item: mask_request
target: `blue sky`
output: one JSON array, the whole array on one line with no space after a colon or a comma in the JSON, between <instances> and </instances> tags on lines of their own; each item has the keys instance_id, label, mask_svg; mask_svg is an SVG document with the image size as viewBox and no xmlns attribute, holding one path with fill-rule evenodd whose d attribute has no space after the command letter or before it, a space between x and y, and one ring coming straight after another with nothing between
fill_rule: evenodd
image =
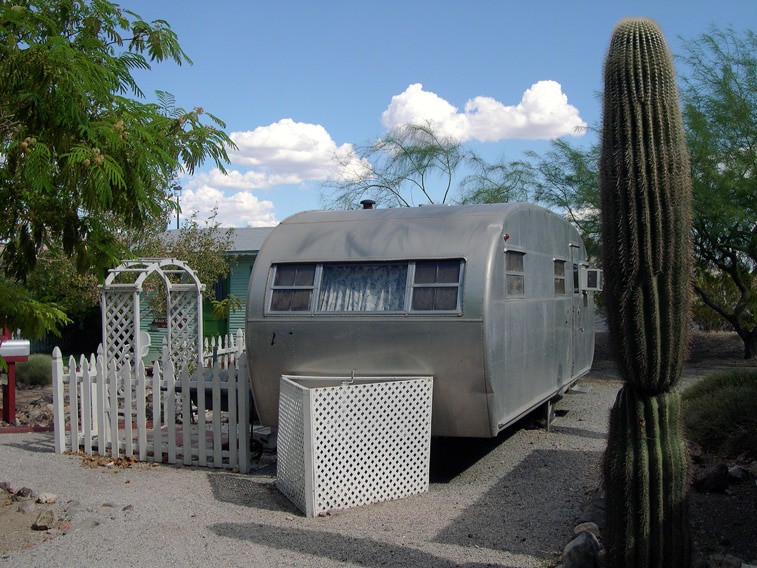
<instances>
[{"instance_id":1,"label":"blue sky","mask_svg":"<svg viewBox=\"0 0 757 568\"><path fill-rule=\"evenodd\" d=\"M320 208L323 183L345 174L333 157L360 169L355 150L401 124L430 122L441 132L465 143L488 160L521 158L523 150L546 151L550 139L566 135L576 144L592 144L596 134L575 135L577 127L597 125L601 114L602 64L613 26L625 16L651 16L660 24L674 53L681 53L679 38L691 39L708 31L713 24L743 30L757 24L757 0L621 1L468 1L425 0L339 1L123 0L122 5L148 19L167 19L194 65L164 63L136 76L146 94L158 89L172 92L178 105L188 108L199 106L223 119L237 146L225 177L208 165L182 181L182 218L196 210L202 219L216 206L219 219L225 226L260 226L274 224L299 211Z\"/></svg>"}]
</instances>

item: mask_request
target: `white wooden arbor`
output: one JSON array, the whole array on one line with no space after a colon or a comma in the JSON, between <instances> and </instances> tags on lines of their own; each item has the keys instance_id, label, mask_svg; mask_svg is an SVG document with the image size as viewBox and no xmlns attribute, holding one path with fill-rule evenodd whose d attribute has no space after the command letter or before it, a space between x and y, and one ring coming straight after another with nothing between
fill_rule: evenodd
<instances>
[{"instance_id":1,"label":"white wooden arbor","mask_svg":"<svg viewBox=\"0 0 757 568\"><path fill-rule=\"evenodd\" d=\"M150 276L157 274L163 281L165 293L166 325L167 331L166 339L170 358L177 369L193 361L199 369L202 365L202 292L204 288L192 269L185 262L171 258L145 258L125 261L115 269L111 269L101 289L101 306L103 329L103 347L108 366L118 370L128 363L136 363L147 346L149 336L140 332L141 324L143 285Z\"/></svg>"}]
</instances>

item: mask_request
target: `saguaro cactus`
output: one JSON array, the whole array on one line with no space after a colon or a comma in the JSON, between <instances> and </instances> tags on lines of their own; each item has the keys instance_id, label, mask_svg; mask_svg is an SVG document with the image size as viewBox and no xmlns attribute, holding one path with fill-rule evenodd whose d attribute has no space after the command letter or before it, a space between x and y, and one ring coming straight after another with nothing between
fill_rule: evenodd
<instances>
[{"instance_id":1,"label":"saguaro cactus","mask_svg":"<svg viewBox=\"0 0 757 568\"><path fill-rule=\"evenodd\" d=\"M659 25L648 19L621 20L613 33L605 64L604 108L600 170L603 251L609 330L619 370L625 382L610 413L610 427L604 470L607 499L607 565L613 567L687 567L690 557L687 511L687 461L680 423L680 398L674 387L679 379L686 348L690 300L691 260L691 184L689 163L672 60Z\"/></svg>"}]
</instances>

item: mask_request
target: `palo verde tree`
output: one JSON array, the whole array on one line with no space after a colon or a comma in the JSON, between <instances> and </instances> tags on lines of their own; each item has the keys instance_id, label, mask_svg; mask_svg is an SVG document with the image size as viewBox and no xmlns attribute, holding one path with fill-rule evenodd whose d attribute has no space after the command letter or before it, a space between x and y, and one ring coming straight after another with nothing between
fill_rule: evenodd
<instances>
[{"instance_id":1,"label":"palo verde tree","mask_svg":"<svg viewBox=\"0 0 757 568\"><path fill-rule=\"evenodd\" d=\"M604 269L609 331L618 367L624 383L611 410L604 474L607 497L607 564L611 567L687 567L690 559L687 506L687 460L680 420L681 400L675 385L680 377L687 342L691 289L691 185L690 166L671 55L659 25L648 19L621 20L614 31L605 62L603 124L599 167Z\"/></svg>"},{"instance_id":2,"label":"palo verde tree","mask_svg":"<svg viewBox=\"0 0 757 568\"><path fill-rule=\"evenodd\" d=\"M391 131L371 144L359 150L361 170L331 184L325 200L327 204L344 209L354 208L362 199L371 198L383 207L408 207L423 203L446 203L454 190L455 175L459 167L465 160L465 153L460 143L452 139L439 136L429 124L423 125L407 125Z\"/></svg>"},{"instance_id":3,"label":"palo verde tree","mask_svg":"<svg viewBox=\"0 0 757 568\"><path fill-rule=\"evenodd\" d=\"M713 310L735 330L743 341L745 358L757 358L757 37L752 30L739 34L731 28L714 30L684 43L685 51L682 60L690 68L683 81L684 116L691 156L694 188L694 246L697 259L695 289L700 302Z\"/></svg>"},{"instance_id":4,"label":"palo verde tree","mask_svg":"<svg viewBox=\"0 0 757 568\"><path fill-rule=\"evenodd\" d=\"M22 285L44 249L59 248L74 259L79 271L99 271L116 263L125 253L120 235L143 229L173 206L168 188L179 170L190 172L205 160L212 160L221 170L227 159L226 148L232 145L220 120L197 107L191 110L176 108L169 93L160 93L157 105L138 100L144 97L131 73L150 68L150 62L172 60L178 64L191 63L166 21L145 22L140 16L106 0L10 0L0 4L0 212L0 242L4 243L0 258L0 324L33 332L53 328L65 318L59 309L32 298Z\"/></svg>"},{"instance_id":5,"label":"palo verde tree","mask_svg":"<svg viewBox=\"0 0 757 568\"><path fill-rule=\"evenodd\" d=\"M500 203L527 199L525 179L531 174L530 166L525 162L502 162L489 164L454 138L440 136L430 124L409 124L393 130L359 151L358 171L346 171L340 179L331 183L324 194L324 205L346 209L355 208L362 199L370 198L383 207L410 207L423 204L471 203Z\"/></svg>"}]
</instances>

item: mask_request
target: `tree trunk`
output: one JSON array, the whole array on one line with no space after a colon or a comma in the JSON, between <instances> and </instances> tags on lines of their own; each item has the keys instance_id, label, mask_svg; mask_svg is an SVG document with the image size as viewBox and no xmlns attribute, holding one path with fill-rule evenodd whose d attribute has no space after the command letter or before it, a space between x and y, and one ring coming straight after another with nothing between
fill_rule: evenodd
<instances>
[{"instance_id":1,"label":"tree trunk","mask_svg":"<svg viewBox=\"0 0 757 568\"><path fill-rule=\"evenodd\" d=\"M757 359L757 326L751 330L743 330L743 332L738 332L744 343L744 359Z\"/></svg>"}]
</instances>

